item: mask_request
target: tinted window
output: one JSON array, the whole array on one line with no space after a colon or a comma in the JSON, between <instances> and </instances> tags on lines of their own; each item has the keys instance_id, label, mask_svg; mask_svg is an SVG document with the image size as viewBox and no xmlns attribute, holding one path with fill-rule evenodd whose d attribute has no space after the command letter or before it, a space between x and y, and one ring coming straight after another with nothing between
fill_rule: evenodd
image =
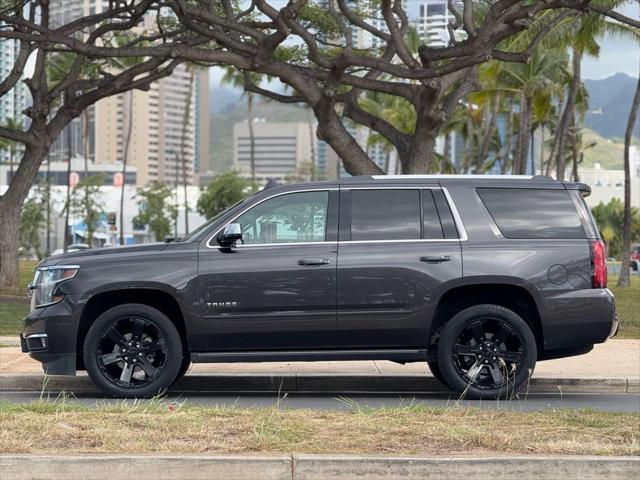
<instances>
[{"instance_id":1,"label":"tinted window","mask_svg":"<svg viewBox=\"0 0 640 480\"><path fill-rule=\"evenodd\" d=\"M244 244L260 244L325 241L326 234L328 192L324 191L304 192L281 195L262 202L240 216L234 221L241 225Z\"/></svg>"},{"instance_id":2,"label":"tinted window","mask_svg":"<svg viewBox=\"0 0 640 480\"><path fill-rule=\"evenodd\" d=\"M433 194L431 190L423 190L422 193L423 227L423 238L428 239L438 239L443 238L443 232L438 212L434 200Z\"/></svg>"},{"instance_id":3,"label":"tinted window","mask_svg":"<svg viewBox=\"0 0 640 480\"><path fill-rule=\"evenodd\" d=\"M350 207L351 227L351 240L397 240L420 239L420 190L391 190L373 189L371 190L355 190L351 192Z\"/></svg>"},{"instance_id":4,"label":"tinted window","mask_svg":"<svg viewBox=\"0 0 640 480\"><path fill-rule=\"evenodd\" d=\"M579 217L567 190L523 189L480 188L476 190L505 238L541 239L548 238L585 238L585 234Z\"/></svg>"},{"instance_id":5,"label":"tinted window","mask_svg":"<svg viewBox=\"0 0 640 480\"><path fill-rule=\"evenodd\" d=\"M459 237L450 208L450 207L442 190L437 189L432 191L440 219L445 238L450 239L458 239Z\"/></svg>"}]
</instances>

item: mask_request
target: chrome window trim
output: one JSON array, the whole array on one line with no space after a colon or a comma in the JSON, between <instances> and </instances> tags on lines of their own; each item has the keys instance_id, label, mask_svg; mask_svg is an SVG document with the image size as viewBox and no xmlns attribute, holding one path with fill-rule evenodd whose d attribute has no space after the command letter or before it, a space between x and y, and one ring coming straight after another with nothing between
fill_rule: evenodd
<instances>
[{"instance_id":1,"label":"chrome window trim","mask_svg":"<svg viewBox=\"0 0 640 480\"><path fill-rule=\"evenodd\" d=\"M442 187L443 192L449 205L458 233L460 241L468 241L468 236L465 227L458 210L447 188Z\"/></svg>"},{"instance_id":2,"label":"chrome window trim","mask_svg":"<svg viewBox=\"0 0 640 480\"><path fill-rule=\"evenodd\" d=\"M211 245L217 236L229 223L233 223L236 219L252 208L269 199L288 194L297 193L325 191L348 190L379 190L383 189L422 190L442 190L451 211L453 218L459 237L458 239L406 239L384 240L353 240L310 242L273 243L265 244L234 245L233 248L272 247L314 245L364 244L412 243L455 242L468 241L468 236L460 215L454 202L446 187L438 186L352 186L348 185L338 188L334 187L313 189L305 189L283 192L267 197L248 207L227 222L210 237L206 243L206 248L214 249L223 247L216 245Z\"/></svg>"},{"instance_id":3,"label":"chrome window trim","mask_svg":"<svg viewBox=\"0 0 640 480\"><path fill-rule=\"evenodd\" d=\"M249 206L228 221L207 240L205 247L210 249L225 248L218 244L212 245L211 243L228 224L232 223L249 210L270 199L289 194L311 192L322 192L337 191L338 187L328 187L324 188L300 189L283 192L280 192L264 198L257 202ZM261 247L268 246L303 245L310 245L333 244L338 242L332 241L323 241L319 242L299 242L279 243L261 244L239 245L234 245L233 248Z\"/></svg>"}]
</instances>

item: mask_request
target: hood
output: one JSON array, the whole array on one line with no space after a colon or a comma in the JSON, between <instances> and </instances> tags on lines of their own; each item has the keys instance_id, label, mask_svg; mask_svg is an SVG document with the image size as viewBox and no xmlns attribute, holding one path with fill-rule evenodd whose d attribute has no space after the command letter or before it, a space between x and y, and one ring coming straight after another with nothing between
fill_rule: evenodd
<instances>
[{"instance_id":1,"label":"hood","mask_svg":"<svg viewBox=\"0 0 640 480\"><path fill-rule=\"evenodd\" d=\"M39 266L52 265L56 265L62 263L70 263L74 261L85 261L92 258L111 255L115 257L126 256L133 254L152 252L159 252L168 248L172 244L164 243L153 243L149 244L144 244L120 247L96 248L61 254L49 257L40 262Z\"/></svg>"}]
</instances>

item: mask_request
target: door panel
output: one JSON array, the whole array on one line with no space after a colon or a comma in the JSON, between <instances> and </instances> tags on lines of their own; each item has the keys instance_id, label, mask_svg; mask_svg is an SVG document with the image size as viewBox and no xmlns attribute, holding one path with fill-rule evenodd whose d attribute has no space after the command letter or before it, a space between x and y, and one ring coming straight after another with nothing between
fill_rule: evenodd
<instances>
[{"instance_id":1,"label":"door panel","mask_svg":"<svg viewBox=\"0 0 640 480\"><path fill-rule=\"evenodd\" d=\"M290 349L318 348L336 345L337 338L336 306L336 243L323 244L316 245L250 246L231 249L208 249L201 251L199 285L201 304L201 350ZM317 259L327 263L300 265L302 259Z\"/></svg>"},{"instance_id":2,"label":"door panel","mask_svg":"<svg viewBox=\"0 0 640 480\"><path fill-rule=\"evenodd\" d=\"M337 236L338 192L330 189L284 192L256 200L254 204L228 223L239 223L244 243L227 247L216 247L215 239L200 247L198 284L200 319L191 343L195 351L246 350L279 350L335 347L337 339L336 298Z\"/></svg>"},{"instance_id":3,"label":"door panel","mask_svg":"<svg viewBox=\"0 0 640 480\"><path fill-rule=\"evenodd\" d=\"M369 243L341 242L339 246L338 269L338 325L340 344L344 347L422 347L428 344L428 330L437 301L442 291L462 283L462 261L460 243L456 241L428 242L413 242ZM441 257L450 259L437 263L430 263ZM424 261L421 257L434 257L429 261Z\"/></svg>"},{"instance_id":4,"label":"door panel","mask_svg":"<svg viewBox=\"0 0 640 480\"><path fill-rule=\"evenodd\" d=\"M460 243L444 193L438 188L401 187L395 186L343 189L340 196L338 267L337 277L338 287L337 309L340 346L347 348L387 347L392 348L425 347L428 343L428 333L437 301L443 291L462 283L462 259Z\"/></svg>"}]
</instances>

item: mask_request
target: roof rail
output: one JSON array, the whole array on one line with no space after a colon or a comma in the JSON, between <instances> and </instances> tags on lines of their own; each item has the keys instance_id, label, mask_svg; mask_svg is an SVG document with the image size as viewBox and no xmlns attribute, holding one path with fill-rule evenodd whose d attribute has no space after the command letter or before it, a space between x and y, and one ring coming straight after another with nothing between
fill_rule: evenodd
<instances>
[{"instance_id":1,"label":"roof rail","mask_svg":"<svg viewBox=\"0 0 640 480\"><path fill-rule=\"evenodd\" d=\"M523 180L546 181L554 181L551 177L542 175L500 175L478 174L444 174L442 175L373 175L367 178L372 178L376 180L395 179L431 179L435 180L442 179L483 179L487 180L500 179Z\"/></svg>"}]
</instances>

